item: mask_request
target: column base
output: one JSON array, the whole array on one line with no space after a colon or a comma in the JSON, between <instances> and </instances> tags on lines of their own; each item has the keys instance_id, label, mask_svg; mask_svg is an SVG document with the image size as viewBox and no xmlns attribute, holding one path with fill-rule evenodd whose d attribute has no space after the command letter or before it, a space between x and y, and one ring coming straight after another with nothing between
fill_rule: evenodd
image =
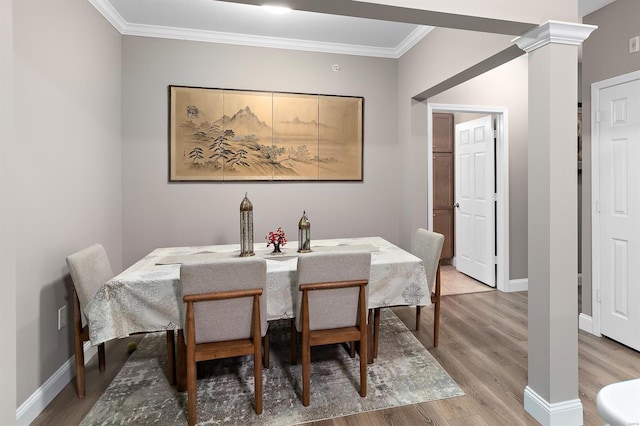
<instances>
[{"instance_id":1,"label":"column base","mask_svg":"<svg viewBox=\"0 0 640 426\"><path fill-rule=\"evenodd\" d=\"M574 425L579 426L583 425L583 407L580 399L569 400L556 403L550 403L542 398L527 385L524 392L524 409L541 424L544 426L570 426Z\"/></svg>"}]
</instances>

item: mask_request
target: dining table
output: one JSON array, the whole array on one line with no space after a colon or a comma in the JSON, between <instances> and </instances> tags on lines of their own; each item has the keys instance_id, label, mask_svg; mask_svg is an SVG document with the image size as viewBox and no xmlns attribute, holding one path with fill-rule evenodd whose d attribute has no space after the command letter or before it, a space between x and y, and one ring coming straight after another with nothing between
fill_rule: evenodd
<instances>
[{"instance_id":1,"label":"dining table","mask_svg":"<svg viewBox=\"0 0 640 426\"><path fill-rule=\"evenodd\" d=\"M104 284L86 306L91 344L96 345L113 339L126 337L138 333L180 329L182 304L179 287L180 265L184 263L194 263L222 257L239 256L241 246L237 244L202 246L157 248L137 262ZM359 237L334 239L316 240L311 248L313 252L347 250L371 251L371 259L368 304L369 309L394 306L424 306L432 304L424 268L421 259L380 237ZM271 254L271 249L262 244L255 246L255 255L266 259L267 269L267 317L269 321L294 317L297 279L297 257L305 254L297 252L297 242L292 242L281 248L282 254Z\"/></svg>"},{"instance_id":2,"label":"dining table","mask_svg":"<svg viewBox=\"0 0 640 426\"><path fill-rule=\"evenodd\" d=\"M167 331L170 358L172 354L174 330L181 334L181 323L183 303L180 297L180 264L199 263L214 259L240 256L240 244L219 245L157 248L104 284L86 306L86 315L89 320L89 336L92 346L117 338L124 338L137 333ZM380 237L358 237L314 240L311 248L312 252L333 251L367 251L371 253L371 267L368 288L368 304L370 323L374 312L379 316L379 308L395 306L425 306L431 304L431 297L423 264L421 259ZM293 241L281 247L281 253L275 254L265 245L255 246L255 255L265 259L267 267L267 321L294 318L297 287L297 257L306 255L297 251L297 242ZM370 342L376 329L370 325ZM368 360L372 362L371 351Z\"/></svg>"}]
</instances>

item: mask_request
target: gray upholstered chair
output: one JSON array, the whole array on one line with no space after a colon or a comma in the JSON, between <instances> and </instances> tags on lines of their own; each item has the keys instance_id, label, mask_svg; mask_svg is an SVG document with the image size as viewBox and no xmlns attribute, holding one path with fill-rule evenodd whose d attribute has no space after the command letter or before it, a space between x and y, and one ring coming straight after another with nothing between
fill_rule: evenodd
<instances>
[{"instance_id":1,"label":"gray upholstered chair","mask_svg":"<svg viewBox=\"0 0 640 426\"><path fill-rule=\"evenodd\" d=\"M444 235L420 228L415 233L412 245L412 253L423 260L424 267L431 297L431 301L434 305L434 347L438 347L438 342L440 311L440 297L441 289L439 264L444 240ZM419 330L420 321L421 307L417 305L416 316L416 330Z\"/></svg>"},{"instance_id":2,"label":"gray upholstered chair","mask_svg":"<svg viewBox=\"0 0 640 426\"><path fill-rule=\"evenodd\" d=\"M262 414L262 345L261 338L265 336L265 365L268 365L268 336L266 284L266 260L257 257L247 258L238 257L215 260L205 263L181 265L180 274L181 295L186 305L183 327L185 331L188 404L188 420L190 425L196 424L196 411L197 390L196 363L200 361L254 354L255 398L255 413Z\"/></svg>"},{"instance_id":3,"label":"gray upholstered chair","mask_svg":"<svg viewBox=\"0 0 640 426\"><path fill-rule=\"evenodd\" d=\"M114 276L104 247L98 243L67 256L67 264L73 283L74 343L77 393L79 398L85 398L85 385L84 350L83 343L90 340L89 329L89 320L86 316L86 307L103 285ZM166 334L167 338L169 384L173 385L176 381L175 348L174 330L167 330ZM102 342L98 347L99 371L105 371L105 346Z\"/></svg>"},{"instance_id":4,"label":"gray upholstered chair","mask_svg":"<svg viewBox=\"0 0 640 426\"><path fill-rule=\"evenodd\" d=\"M305 254L299 257L297 266L298 280L297 311L295 325L292 329L292 363L297 363L297 332L302 332L302 387L303 405L308 406L310 402L310 354L312 346L351 342L351 356L354 356L353 343L359 340L360 348L360 395L365 398L367 387L367 295L370 272L371 254L367 252L324 252Z\"/></svg>"},{"instance_id":5,"label":"gray upholstered chair","mask_svg":"<svg viewBox=\"0 0 640 426\"><path fill-rule=\"evenodd\" d=\"M85 308L102 286L114 276L105 249L99 244L94 244L67 257L66 261L73 283L74 346L75 354L76 378L78 398L85 398L85 376L83 343L89 340L89 333L88 322L84 314ZM105 347L103 343L98 345L99 371L105 371Z\"/></svg>"}]
</instances>

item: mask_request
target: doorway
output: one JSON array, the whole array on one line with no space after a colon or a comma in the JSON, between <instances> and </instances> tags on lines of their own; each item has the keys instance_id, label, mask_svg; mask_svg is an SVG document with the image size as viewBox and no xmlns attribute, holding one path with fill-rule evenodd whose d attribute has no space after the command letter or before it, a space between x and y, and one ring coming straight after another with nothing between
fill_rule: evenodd
<instances>
[{"instance_id":1,"label":"doorway","mask_svg":"<svg viewBox=\"0 0 640 426\"><path fill-rule=\"evenodd\" d=\"M640 161L640 71L631 73L592 84L592 207L592 278L594 335L604 335L640 351L640 335L637 331L640 326L640 284L637 278L640 274L640 198L636 196L640 189L640 171L637 166Z\"/></svg>"},{"instance_id":2,"label":"doorway","mask_svg":"<svg viewBox=\"0 0 640 426\"><path fill-rule=\"evenodd\" d=\"M427 148L428 164L434 165L433 144L433 113L457 113L491 115L495 118L496 128L495 149L495 233L495 281L497 289L501 291L515 291L509 287L509 221L508 208L509 204L508 195L508 114L507 108L499 107L490 107L427 103L427 128ZM428 176L428 192L427 203L428 225L429 229L434 229L434 188L433 167Z\"/></svg>"}]
</instances>

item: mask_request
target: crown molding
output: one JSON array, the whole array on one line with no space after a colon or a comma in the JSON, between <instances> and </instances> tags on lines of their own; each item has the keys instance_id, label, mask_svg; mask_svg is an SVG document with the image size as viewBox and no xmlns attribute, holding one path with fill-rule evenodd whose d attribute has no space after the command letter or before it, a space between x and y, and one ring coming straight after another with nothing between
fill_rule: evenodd
<instances>
[{"instance_id":1,"label":"crown molding","mask_svg":"<svg viewBox=\"0 0 640 426\"><path fill-rule=\"evenodd\" d=\"M115 28L122 34L124 28L126 27L127 23L112 5L109 1L105 0L88 0L90 4L94 6L112 25Z\"/></svg>"},{"instance_id":2,"label":"crown molding","mask_svg":"<svg viewBox=\"0 0 640 426\"><path fill-rule=\"evenodd\" d=\"M562 44L579 46L598 26L591 25L557 21L550 20L512 40L521 49L528 53L546 45L550 43Z\"/></svg>"},{"instance_id":3,"label":"crown molding","mask_svg":"<svg viewBox=\"0 0 640 426\"><path fill-rule=\"evenodd\" d=\"M396 52L395 58L398 58L408 51L416 44L432 31L436 27L428 26L419 26L404 40L395 48Z\"/></svg>"},{"instance_id":4,"label":"crown molding","mask_svg":"<svg viewBox=\"0 0 640 426\"><path fill-rule=\"evenodd\" d=\"M199 30L181 28L135 24L128 24L120 33L126 35L183 40L239 45L319 52L390 58L397 58L396 49L323 42L319 42L273 37Z\"/></svg>"},{"instance_id":5,"label":"crown molding","mask_svg":"<svg viewBox=\"0 0 640 426\"><path fill-rule=\"evenodd\" d=\"M417 28L395 48L384 48L380 47L311 41L283 38L211 31L162 26L128 23L107 0L88 0L122 35L139 36L183 40L228 44L318 52L388 58L398 58L412 47L431 31L434 27L422 26Z\"/></svg>"}]
</instances>

